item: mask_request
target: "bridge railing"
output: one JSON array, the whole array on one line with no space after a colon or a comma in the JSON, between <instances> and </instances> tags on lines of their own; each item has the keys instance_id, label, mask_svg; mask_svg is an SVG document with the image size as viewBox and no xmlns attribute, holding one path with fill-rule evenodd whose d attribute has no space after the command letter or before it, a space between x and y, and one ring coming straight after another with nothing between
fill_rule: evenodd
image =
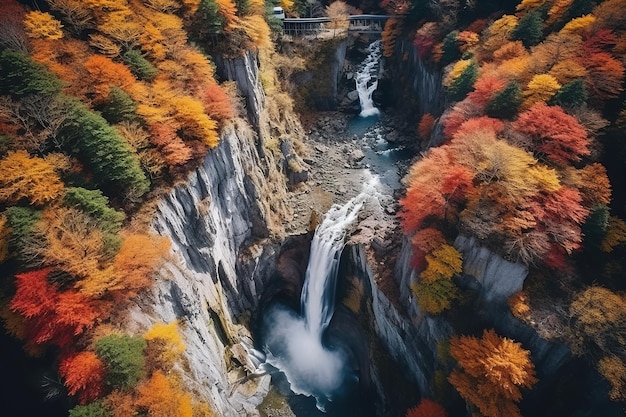
<instances>
[{"instance_id":1,"label":"bridge railing","mask_svg":"<svg viewBox=\"0 0 626 417\"><path fill-rule=\"evenodd\" d=\"M340 29L328 27L333 20L328 17L318 17L316 18L287 18L283 19L283 30L286 35L295 36L317 36L326 31L334 31L338 33L343 32ZM349 23L348 31L352 32L367 33L382 33L385 21L391 18L401 18L404 16L378 15L351 15L347 17Z\"/></svg>"}]
</instances>

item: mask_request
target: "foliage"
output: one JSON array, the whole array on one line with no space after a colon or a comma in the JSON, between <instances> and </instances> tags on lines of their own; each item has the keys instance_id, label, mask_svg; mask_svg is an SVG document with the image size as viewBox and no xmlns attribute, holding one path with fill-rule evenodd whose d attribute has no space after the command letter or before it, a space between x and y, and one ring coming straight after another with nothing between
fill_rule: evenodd
<instances>
[{"instance_id":1,"label":"foliage","mask_svg":"<svg viewBox=\"0 0 626 417\"><path fill-rule=\"evenodd\" d=\"M189 394L184 393L172 378L168 378L160 371L155 371L147 382L138 387L139 396L137 402L138 406L146 408L148 417L169 417L173 416L186 417L192 417L192 407Z\"/></svg>"},{"instance_id":2,"label":"foliage","mask_svg":"<svg viewBox=\"0 0 626 417\"><path fill-rule=\"evenodd\" d=\"M426 282L432 282L438 279L450 279L452 276L460 273L462 269L462 255L452 246L446 244L442 244L425 255L428 266L419 276Z\"/></svg>"},{"instance_id":3,"label":"foliage","mask_svg":"<svg viewBox=\"0 0 626 417\"><path fill-rule=\"evenodd\" d=\"M101 114L110 124L116 124L125 121L132 121L137 117L136 114L137 105L127 93L116 85L111 85L109 92L108 97L100 107Z\"/></svg>"},{"instance_id":4,"label":"foliage","mask_svg":"<svg viewBox=\"0 0 626 417\"><path fill-rule=\"evenodd\" d=\"M120 186L128 192L134 198L140 197L149 190L149 182L140 167L137 157L129 146L119 134L99 115L91 111L80 102L72 102L68 120L63 128L62 133L79 153L87 162L100 182L107 186Z\"/></svg>"},{"instance_id":5,"label":"foliage","mask_svg":"<svg viewBox=\"0 0 626 417\"><path fill-rule=\"evenodd\" d=\"M117 235L121 229L123 221L125 217L124 213L118 212L110 207L108 198L102 194L101 190L89 190L78 187L71 187L66 189L64 201L66 205L79 209L96 221L103 234L103 239L106 253L111 256L115 255L118 251L123 240Z\"/></svg>"},{"instance_id":6,"label":"foliage","mask_svg":"<svg viewBox=\"0 0 626 417\"><path fill-rule=\"evenodd\" d=\"M462 72L461 74L450 83L448 90L452 99L455 100L460 100L464 98L473 88L474 82L476 81L478 74L478 67L475 62L471 62Z\"/></svg>"},{"instance_id":7,"label":"foliage","mask_svg":"<svg viewBox=\"0 0 626 417\"><path fill-rule=\"evenodd\" d=\"M74 291L59 292L56 286L48 283L47 278L50 273L50 269L46 268L16 275L16 292L10 304L12 310L22 315L28 321L27 336L27 342L34 344L41 344L49 342L62 347L67 347L72 343L74 338L93 326L99 314L85 297Z\"/></svg>"},{"instance_id":8,"label":"foliage","mask_svg":"<svg viewBox=\"0 0 626 417\"><path fill-rule=\"evenodd\" d=\"M582 156L589 155L588 139L586 131L575 118L565 113L559 106L547 106L540 102L535 104L528 110L520 114L518 118L512 125L513 129L529 137L531 141L531 150L539 156L545 155L546 159L558 165L566 165L571 162L581 161Z\"/></svg>"},{"instance_id":9,"label":"foliage","mask_svg":"<svg viewBox=\"0 0 626 417\"><path fill-rule=\"evenodd\" d=\"M146 81L151 81L158 73L158 69L155 67L146 59L144 57L140 51L135 49L130 49L122 55L123 61L127 64L138 79Z\"/></svg>"},{"instance_id":10,"label":"foliage","mask_svg":"<svg viewBox=\"0 0 626 417\"><path fill-rule=\"evenodd\" d=\"M617 356L623 361L626 357L626 352L623 347L626 341L626 312L623 295L599 286L591 286L576 294L569 308L569 320L571 332L570 345L574 353L580 355L585 355L593 361L597 361L607 356Z\"/></svg>"},{"instance_id":11,"label":"foliage","mask_svg":"<svg viewBox=\"0 0 626 417\"><path fill-rule=\"evenodd\" d=\"M552 98L561 87L557 80L551 74L538 74L533 77L528 84L526 89L523 93L525 99L523 103L523 108L529 108L534 104L540 102L546 103L551 98Z\"/></svg>"},{"instance_id":12,"label":"foliage","mask_svg":"<svg viewBox=\"0 0 626 417\"><path fill-rule=\"evenodd\" d=\"M406 417L447 417L447 414L442 406L436 402L426 398L423 398L417 406L412 408L407 411Z\"/></svg>"},{"instance_id":13,"label":"foliage","mask_svg":"<svg viewBox=\"0 0 626 417\"><path fill-rule=\"evenodd\" d=\"M177 328L177 323L174 321L168 324L160 323L156 323L144 334L144 338L147 342L147 351L146 355L149 368L154 367L161 369L170 369L178 359L185 349L185 345ZM154 361L154 366L149 363Z\"/></svg>"},{"instance_id":14,"label":"foliage","mask_svg":"<svg viewBox=\"0 0 626 417\"><path fill-rule=\"evenodd\" d=\"M60 92L62 85L61 81L55 76L44 66L35 62L27 55L21 52L6 49L0 53L0 93L10 95L14 97L22 97L29 94L39 94L52 95Z\"/></svg>"},{"instance_id":15,"label":"foliage","mask_svg":"<svg viewBox=\"0 0 626 417\"><path fill-rule=\"evenodd\" d=\"M34 230L36 224L40 218L41 212L29 207L22 207L14 206L6 209L5 213L7 220L7 224L10 234L8 242L10 251L13 252L22 253L28 244L29 238Z\"/></svg>"},{"instance_id":16,"label":"foliage","mask_svg":"<svg viewBox=\"0 0 626 417\"><path fill-rule=\"evenodd\" d=\"M216 83L209 83L206 87L203 94L203 105L210 117L218 121L223 124L225 121L233 118L235 114L231 100L227 93Z\"/></svg>"},{"instance_id":17,"label":"foliage","mask_svg":"<svg viewBox=\"0 0 626 417\"><path fill-rule=\"evenodd\" d=\"M607 232L604 239L601 244L601 247L603 251L608 253L612 252L615 247L621 244L626 242L626 222L619 218L614 216L610 216L608 221Z\"/></svg>"},{"instance_id":18,"label":"foliage","mask_svg":"<svg viewBox=\"0 0 626 417\"><path fill-rule=\"evenodd\" d=\"M400 19L395 18L391 18L386 21L382 34L381 34L383 46L383 56L387 58L391 57L395 49L395 42L397 37L400 33L401 27L401 23Z\"/></svg>"},{"instance_id":19,"label":"foliage","mask_svg":"<svg viewBox=\"0 0 626 417\"><path fill-rule=\"evenodd\" d=\"M613 355L607 356L600 359L598 363L598 371L608 380L611 385L611 389L609 393L610 398L615 401L622 401L626 400L626 366L623 361L619 357Z\"/></svg>"},{"instance_id":20,"label":"foliage","mask_svg":"<svg viewBox=\"0 0 626 417\"><path fill-rule=\"evenodd\" d=\"M542 26L543 28L543 22L539 13L535 11L528 13L521 18L512 33L512 38L516 40L521 40L525 47L530 47L539 43L543 37Z\"/></svg>"},{"instance_id":21,"label":"foliage","mask_svg":"<svg viewBox=\"0 0 626 417\"><path fill-rule=\"evenodd\" d=\"M451 307L451 303L459 296L457 286L449 279L438 279L432 282L420 281L411 285L411 289L417 300L417 304L421 310L428 314L438 314Z\"/></svg>"},{"instance_id":22,"label":"foliage","mask_svg":"<svg viewBox=\"0 0 626 417\"><path fill-rule=\"evenodd\" d=\"M584 248L599 249L604 238L605 238L608 226L609 218L609 211L608 207L604 205L594 207L592 211L582 227L582 231L584 238Z\"/></svg>"},{"instance_id":23,"label":"foliage","mask_svg":"<svg viewBox=\"0 0 626 417\"><path fill-rule=\"evenodd\" d=\"M26 14L24 21L25 30L29 37L36 38L45 38L53 40L62 38L63 34L61 30L62 26L61 23L48 13L37 11L33 11Z\"/></svg>"},{"instance_id":24,"label":"foliage","mask_svg":"<svg viewBox=\"0 0 626 417\"><path fill-rule=\"evenodd\" d=\"M432 148L419 164L414 165L408 175L409 184L405 198L400 201L403 209L401 214L403 226L406 232L412 233L421 228L424 221L432 217L442 219L450 217L455 218L458 214L458 205L465 199L465 194L471 190L473 176L469 170L456 163L447 149L439 148Z\"/></svg>"},{"instance_id":25,"label":"foliage","mask_svg":"<svg viewBox=\"0 0 626 417\"><path fill-rule=\"evenodd\" d=\"M498 336L494 330L484 330L482 338L469 336L453 337L450 343L450 352L460 367L451 373L449 380L463 398L478 407L482 415L489 417L522 417L515 403L520 401L522 397L521 388L531 388L536 382L534 365L531 360L529 351L522 348L521 344L509 339Z\"/></svg>"},{"instance_id":26,"label":"foliage","mask_svg":"<svg viewBox=\"0 0 626 417\"><path fill-rule=\"evenodd\" d=\"M65 357L61 362L59 366L59 372L65 382L69 395L77 395L81 404L86 404L100 397L104 389L105 375L106 370L104 364L93 351L84 351Z\"/></svg>"},{"instance_id":27,"label":"foliage","mask_svg":"<svg viewBox=\"0 0 626 417\"><path fill-rule=\"evenodd\" d=\"M69 417L112 417L108 410L103 406L101 402L94 402L84 405L78 405L73 408L69 410Z\"/></svg>"},{"instance_id":28,"label":"foliage","mask_svg":"<svg viewBox=\"0 0 626 417\"><path fill-rule=\"evenodd\" d=\"M96 341L95 345L95 349L98 356L105 364L107 369L106 376L106 381L108 385L115 389L127 389L133 387L141 379L144 374L144 359L143 352L146 346L145 340L139 337L123 335L111 334Z\"/></svg>"},{"instance_id":29,"label":"foliage","mask_svg":"<svg viewBox=\"0 0 626 417\"><path fill-rule=\"evenodd\" d=\"M0 202L11 204L17 204L23 199L35 206L41 206L54 200L63 193L64 186L59 177L55 171L55 167L42 158L36 157L30 157L26 151L21 150L13 152L10 151L6 157L0 161Z\"/></svg>"},{"instance_id":30,"label":"foliage","mask_svg":"<svg viewBox=\"0 0 626 417\"><path fill-rule=\"evenodd\" d=\"M452 31L446 35L443 41L442 47L442 55L440 61L441 65L446 65L460 58L461 56L461 51L457 41L458 31Z\"/></svg>"},{"instance_id":31,"label":"foliage","mask_svg":"<svg viewBox=\"0 0 626 417\"><path fill-rule=\"evenodd\" d=\"M435 118L429 113L425 113L421 118L418 127L418 135L421 139L425 141L429 140L435 123Z\"/></svg>"},{"instance_id":32,"label":"foliage","mask_svg":"<svg viewBox=\"0 0 626 417\"><path fill-rule=\"evenodd\" d=\"M506 119L512 119L517 113L522 101L522 92L520 86L516 81L511 81L504 89L493 96L485 106L485 112L488 116Z\"/></svg>"},{"instance_id":33,"label":"foliage","mask_svg":"<svg viewBox=\"0 0 626 417\"><path fill-rule=\"evenodd\" d=\"M587 100L587 95L584 80L581 78L563 85L549 101L549 105L558 105L565 108L583 106Z\"/></svg>"}]
</instances>

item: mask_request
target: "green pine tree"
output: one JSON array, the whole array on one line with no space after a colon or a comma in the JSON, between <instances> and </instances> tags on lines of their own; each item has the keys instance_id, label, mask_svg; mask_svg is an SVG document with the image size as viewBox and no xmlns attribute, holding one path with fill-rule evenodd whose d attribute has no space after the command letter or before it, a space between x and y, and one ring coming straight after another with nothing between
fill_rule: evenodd
<instances>
[{"instance_id":1,"label":"green pine tree","mask_svg":"<svg viewBox=\"0 0 626 417\"><path fill-rule=\"evenodd\" d=\"M111 417L112 415L102 404L102 403L98 401L84 405L78 405L73 408L69 410L69 417Z\"/></svg>"},{"instance_id":2,"label":"green pine tree","mask_svg":"<svg viewBox=\"0 0 626 417\"><path fill-rule=\"evenodd\" d=\"M452 31L446 35L443 41L442 48L442 54L440 62L444 66L449 64L457 60L461 57L461 51L457 41L458 31Z\"/></svg>"},{"instance_id":3,"label":"green pine tree","mask_svg":"<svg viewBox=\"0 0 626 417\"><path fill-rule=\"evenodd\" d=\"M61 91L62 85L61 81L43 65L32 61L28 55L23 53L7 49L0 53L0 94L9 95L18 98L30 94L36 94L53 95L57 94Z\"/></svg>"},{"instance_id":4,"label":"green pine tree","mask_svg":"<svg viewBox=\"0 0 626 417\"><path fill-rule=\"evenodd\" d=\"M129 145L114 128L110 126L102 116L89 110L83 103L67 98L69 113L68 119L61 130L66 143L72 147L71 151L84 160L94 173L97 182L112 189L121 186L130 198L138 198L148 192L151 184L142 170L137 156Z\"/></svg>"},{"instance_id":5,"label":"green pine tree","mask_svg":"<svg viewBox=\"0 0 626 417\"><path fill-rule=\"evenodd\" d=\"M131 121L135 119L137 106L131 97L124 91L117 86L112 86L110 90L107 102L102 105L99 109L102 115L109 123L114 124L124 121Z\"/></svg>"},{"instance_id":6,"label":"green pine tree","mask_svg":"<svg viewBox=\"0 0 626 417\"><path fill-rule=\"evenodd\" d=\"M133 73L139 80L150 81L158 74L158 69L147 60L139 50L134 49L130 49L122 55L122 60L128 65L130 69Z\"/></svg>"},{"instance_id":7,"label":"green pine tree","mask_svg":"<svg viewBox=\"0 0 626 417\"><path fill-rule=\"evenodd\" d=\"M549 103L551 105L558 105L564 107L570 107L568 108L583 106L586 102L588 97L584 81L583 79L578 79L562 86L551 99Z\"/></svg>"},{"instance_id":8,"label":"green pine tree","mask_svg":"<svg viewBox=\"0 0 626 417\"><path fill-rule=\"evenodd\" d=\"M469 66L453 81L448 90L451 99L455 101L459 101L463 99L469 92L473 90L473 86L476 80L478 73L478 67L475 62L471 62Z\"/></svg>"},{"instance_id":9,"label":"green pine tree","mask_svg":"<svg viewBox=\"0 0 626 417\"><path fill-rule=\"evenodd\" d=\"M604 205L600 205L593 208L590 214L581 228L584 236L584 249L599 249L606 234L609 218L609 211L608 207Z\"/></svg>"},{"instance_id":10,"label":"green pine tree","mask_svg":"<svg viewBox=\"0 0 626 417\"><path fill-rule=\"evenodd\" d=\"M97 341L95 345L95 349L98 356L105 364L107 369L106 380L109 385L115 389L126 389L134 387L137 383L145 374L145 360L143 354L146 347L146 342L142 337L112 334Z\"/></svg>"},{"instance_id":11,"label":"green pine tree","mask_svg":"<svg viewBox=\"0 0 626 417\"><path fill-rule=\"evenodd\" d=\"M521 89L519 85L516 81L513 81L508 84L505 89L499 92L492 97L486 105L485 112L488 116L496 118L507 119L512 119L518 112L518 110L523 98Z\"/></svg>"},{"instance_id":12,"label":"green pine tree","mask_svg":"<svg viewBox=\"0 0 626 417\"><path fill-rule=\"evenodd\" d=\"M528 48L537 44L543 39L543 21L539 13L535 11L527 13L527 14L519 20L517 27L513 30L512 35L513 40L519 40Z\"/></svg>"}]
</instances>

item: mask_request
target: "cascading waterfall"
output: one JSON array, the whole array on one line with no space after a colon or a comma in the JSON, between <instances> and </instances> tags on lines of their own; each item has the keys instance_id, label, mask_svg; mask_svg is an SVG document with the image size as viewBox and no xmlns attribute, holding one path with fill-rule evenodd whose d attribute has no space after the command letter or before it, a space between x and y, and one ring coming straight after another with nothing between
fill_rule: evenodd
<instances>
[{"instance_id":1,"label":"cascading waterfall","mask_svg":"<svg viewBox=\"0 0 626 417\"><path fill-rule=\"evenodd\" d=\"M361 108L360 116L363 117L378 115L379 111L375 106L372 99L373 92L377 89L378 83L378 77L381 71L380 59L382 54L382 40L376 40L368 46L368 56L359 67L356 73L355 79L356 87L359 97Z\"/></svg>"},{"instance_id":2,"label":"cascading waterfall","mask_svg":"<svg viewBox=\"0 0 626 417\"><path fill-rule=\"evenodd\" d=\"M343 206L335 205L330 209L323 221L317 228L311 244L310 256L301 297L301 315L281 306L275 306L266 315L264 321L266 332L264 348L267 355L267 363L282 371L285 375L293 392L309 396L315 396L318 408L323 411L326 405L348 377L344 355L341 351L330 349L324 346L322 341L324 332L331 320L334 312L336 279L341 253L345 244L345 236L358 219L359 213L365 204L371 200L377 201L378 178L372 178L363 188L362 192Z\"/></svg>"}]
</instances>

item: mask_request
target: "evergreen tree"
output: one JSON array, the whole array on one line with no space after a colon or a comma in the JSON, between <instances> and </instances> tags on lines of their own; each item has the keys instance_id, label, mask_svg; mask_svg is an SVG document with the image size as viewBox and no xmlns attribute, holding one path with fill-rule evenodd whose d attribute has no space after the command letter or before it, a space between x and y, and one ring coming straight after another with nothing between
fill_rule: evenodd
<instances>
[{"instance_id":1,"label":"evergreen tree","mask_svg":"<svg viewBox=\"0 0 626 417\"><path fill-rule=\"evenodd\" d=\"M452 100L459 101L463 99L469 92L473 90L473 86L478 74L478 66L473 61L452 83L449 88L450 97Z\"/></svg>"},{"instance_id":2,"label":"evergreen tree","mask_svg":"<svg viewBox=\"0 0 626 417\"><path fill-rule=\"evenodd\" d=\"M191 31L196 39L206 41L210 41L212 36L222 34L225 24L225 20L218 5L215 0L201 0L197 11L194 16L194 19L192 23Z\"/></svg>"},{"instance_id":3,"label":"evergreen tree","mask_svg":"<svg viewBox=\"0 0 626 417\"><path fill-rule=\"evenodd\" d=\"M562 86L552 98L549 102L550 105L558 105L562 107L578 107L583 105L586 103L588 96L585 86L584 79L581 78L573 81Z\"/></svg>"},{"instance_id":4,"label":"evergreen tree","mask_svg":"<svg viewBox=\"0 0 626 417\"><path fill-rule=\"evenodd\" d=\"M95 349L98 356L106 365L107 369L106 381L113 389L127 389L135 386L138 381L142 378L145 372L145 363L143 353L146 347L146 343L143 338L124 335L111 334L97 341L95 345Z\"/></svg>"},{"instance_id":5,"label":"evergreen tree","mask_svg":"<svg viewBox=\"0 0 626 417\"><path fill-rule=\"evenodd\" d=\"M0 53L0 94L10 95L15 98L24 96L30 94L39 94L52 95L57 94L61 91L62 85L61 81L43 65L32 61L28 55L23 53L7 49Z\"/></svg>"},{"instance_id":6,"label":"evergreen tree","mask_svg":"<svg viewBox=\"0 0 626 417\"><path fill-rule=\"evenodd\" d=\"M461 56L461 51L457 41L458 31L452 31L446 35L443 41L442 50L442 54L440 62L444 66L449 64L454 61L458 60Z\"/></svg>"},{"instance_id":7,"label":"evergreen tree","mask_svg":"<svg viewBox=\"0 0 626 417\"><path fill-rule=\"evenodd\" d=\"M609 218L609 211L608 207L604 205L600 205L592 209L592 210L582 227L582 231L584 236L584 247L587 249L600 249L602 241L606 234Z\"/></svg>"},{"instance_id":8,"label":"evergreen tree","mask_svg":"<svg viewBox=\"0 0 626 417\"><path fill-rule=\"evenodd\" d=\"M517 27L513 31L512 36L514 40L519 40L528 48L537 44L542 40L543 36L542 28L543 24L542 18L538 12L534 11L527 14L519 20Z\"/></svg>"},{"instance_id":9,"label":"evergreen tree","mask_svg":"<svg viewBox=\"0 0 626 417\"><path fill-rule=\"evenodd\" d=\"M117 86L112 86L110 90L107 102L102 105L100 109L102 115L109 123L114 124L124 121L131 121L136 118L136 113L137 105L127 93Z\"/></svg>"},{"instance_id":10,"label":"evergreen tree","mask_svg":"<svg viewBox=\"0 0 626 417\"><path fill-rule=\"evenodd\" d=\"M151 81L158 73L158 69L151 64L147 59L145 59L141 52L135 49L130 49L121 56L123 60L130 68L133 73L138 79L147 81Z\"/></svg>"},{"instance_id":11,"label":"evergreen tree","mask_svg":"<svg viewBox=\"0 0 626 417\"><path fill-rule=\"evenodd\" d=\"M33 233L35 225L41 216L41 211L36 210L29 207L22 207L14 206L6 209L4 213L7 216L8 224L11 230L11 235L9 241L9 252L15 252L19 255L28 244L28 238Z\"/></svg>"},{"instance_id":12,"label":"evergreen tree","mask_svg":"<svg viewBox=\"0 0 626 417\"><path fill-rule=\"evenodd\" d=\"M150 183L140 166L137 156L125 140L101 116L91 111L83 104L77 101L68 100L69 114L68 119L61 131L67 142L72 147L72 151L83 157L94 173L97 182L110 187L120 186L128 192L130 197L140 197L150 189Z\"/></svg>"},{"instance_id":13,"label":"evergreen tree","mask_svg":"<svg viewBox=\"0 0 626 417\"><path fill-rule=\"evenodd\" d=\"M508 83L505 89L504 89L493 96L486 105L485 112L490 117L506 119L512 119L517 113L522 100L522 93L519 84L515 81Z\"/></svg>"},{"instance_id":14,"label":"evergreen tree","mask_svg":"<svg viewBox=\"0 0 626 417\"><path fill-rule=\"evenodd\" d=\"M111 413L103 406L101 402L97 401L86 405L78 405L73 408L69 410L69 417L112 417Z\"/></svg>"}]
</instances>

